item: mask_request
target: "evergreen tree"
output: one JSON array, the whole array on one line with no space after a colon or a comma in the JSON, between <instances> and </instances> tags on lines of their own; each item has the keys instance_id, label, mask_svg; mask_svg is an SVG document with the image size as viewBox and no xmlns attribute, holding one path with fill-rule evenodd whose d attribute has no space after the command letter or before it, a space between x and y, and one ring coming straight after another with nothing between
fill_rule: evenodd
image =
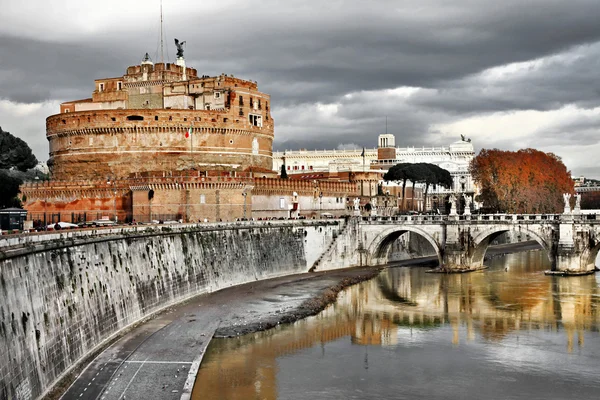
<instances>
[{"instance_id":1,"label":"evergreen tree","mask_svg":"<svg viewBox=\"0 0 600 400\"><path fill-rule=\"evenodd\" d=\"M8 132L3 131L0 126L0 169L10 169L15 168L21 171L26 171L36 166L38 162L31 149L26 142L19 138L14 136Z\"/></svg>"},{"instance_id":2,"label":"evergreen tree","mask_svg":"<svg viewBox=\"0 0 600 400\"><path fill-rule=\"evenodd\" d=\"M0 208L13 207L20 207L21 204L17 196L20 191L19 186L24 182L20 176L24 176L23 172L36 166L37 160L27 143L5 131L0 128L0 189Z\"/></svg>"}]
</instances>

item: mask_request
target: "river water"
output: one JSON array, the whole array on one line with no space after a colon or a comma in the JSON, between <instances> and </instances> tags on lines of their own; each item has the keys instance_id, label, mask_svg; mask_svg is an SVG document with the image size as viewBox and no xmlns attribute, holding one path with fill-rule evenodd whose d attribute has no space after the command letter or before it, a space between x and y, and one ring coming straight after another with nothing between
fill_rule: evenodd
<instances>
[{"instance_id":1,"label":"river water","mask_svg":"<svg viewBox=\"0 0 600 400\"><path fill-rule=\"evenodd\" d=\"M193 399L284 400L335 399L600 399L600 274L577 277L552 277L542 274L549 264L545 251L530 251L495 258L485 263L491 267L483 272L455 275L427 274L424 268L399 267L386 269L377 278L348 288L339 295L338 301L316 316L271 330L232 339L216 339L212 341L203 360L194 389Z\"/></svg>"}]
</instances>

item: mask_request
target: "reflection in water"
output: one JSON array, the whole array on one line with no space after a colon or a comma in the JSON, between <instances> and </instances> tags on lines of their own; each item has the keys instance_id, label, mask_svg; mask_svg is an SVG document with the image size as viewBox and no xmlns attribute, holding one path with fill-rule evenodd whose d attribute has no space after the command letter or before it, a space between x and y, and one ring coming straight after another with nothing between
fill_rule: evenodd
<instances>
[{"instance_id":1,"label":"reflection in water","mask_svg":"<svg viewBox=\"0 0 600 400\"><path fill-rule=\"evenodd\" d=\"M546 254L540 250L493 259L485 272L452 275L426 274L422 268L392 268L381 273L377 278L349 288L340 294L338 301L317 316L272 330L233 339L213 340L204 358L193 393L193 399L266 399L463 398L595 398L600 388L598 357L600 353L599 317L600 285L595 275L565 278L544 276L541 271L549 268Z\"/></svg>"}]
</instances>

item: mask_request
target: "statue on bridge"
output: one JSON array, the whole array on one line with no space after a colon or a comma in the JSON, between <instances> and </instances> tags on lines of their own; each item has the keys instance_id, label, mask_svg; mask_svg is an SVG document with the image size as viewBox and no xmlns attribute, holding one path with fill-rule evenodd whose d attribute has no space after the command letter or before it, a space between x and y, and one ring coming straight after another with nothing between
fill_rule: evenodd
<instances>
[{"instance_id":1,"label":"statue on bridge","mask_svg":"<svg viewBox=\"0 0 600 400\"><path fill-rule=\"evenodd\" d=\"M358 198L354 198L353 202L354 208L354 215L356 216L360 216L360 199L357 197Z\"/></svg>"},{"instance_id":2,"label":"statue on bridge","mask_svg":"<svg viewBox=\"0 0 600 400\"><path fill-rule=\"evenodd\" d=\"M457 199L455 195L454 194L450 194L448 202L451 204L450 215L457 215Z\"/></svg>"},{"instance_id":3,"label":"statue on bridge","mask_svg":"<svg viewBox=\"0 0 600 400\"><path fill-rule=\"evenodd\" d=\"M570 208L570 202L571 194L569 193L564 193L563 196L564 202L565 204L563 213L566 214L570 213L571 209Z\"/></svg>"},{"instance_id":4,"label":"statue on bridge","mask_svg":"<svg viewBox=\"0 0 600 400\"><path fill-rule=\"evenodd\" d=\"M576 200L576 202L573 211L575 213L580 213L581 209L581 194L577 193L574 196Z\"/></svg>"},{"instance_id":5,"label":"statue on bridge","mask_svg":"<svg viewBox=\"0 0 600 400\"><path fill-rule=\"evenodd\" d=\"M465 203L464 215L471 215L471 212L470 207L472 203L472 197L463 193L463 196Z\"/></svg>"},{"instance_id":6,"label":"statue on bridge","mask_svg":"<svg viewBox=\"0 0 600 400\"><path fill-rule=\"evenodd\" d=\"M377 198L375 197L374 196L371 200L371 207L372 205L371 212L371 216L377 216Z\"/></svg>"}]
</instances>

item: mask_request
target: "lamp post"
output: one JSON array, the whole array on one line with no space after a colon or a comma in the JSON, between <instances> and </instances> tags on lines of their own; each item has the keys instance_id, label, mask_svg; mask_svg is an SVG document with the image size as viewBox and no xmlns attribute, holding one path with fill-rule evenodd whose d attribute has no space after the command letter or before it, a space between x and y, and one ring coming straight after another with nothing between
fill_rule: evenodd
<instances>
[{"instance_id":1,"label":"lamp post","mask_svg":"<svg viewBox=\"0 0 600 400\"><path fill-rule=\"evenodd\" d=\"M247 192L244 191L242 194L244 198L243 213L243 217L244 221L246 219L247 203Z\"/></svg>"},{"instance_id":2,"label":"lamp post","mask_svg":"<svg viewBox=\"0 0 600 400\"><path fill-rule=\"evenodd\" d=\"M114 216L114 220L116 224L118 222L117 213L117 207L116 196L117 194L116 183L114 179L111 180L110 176L107 180L107 184L110 185L112 185L113 191L113 196Z\"/></svg>"},{"instance_id":3,"label":"lamp post","mask_svg":"<svg viewBox=\"0 0 600 400\"><path fill-rule=\"evenodd\" d=\"M320 212L322 212L322 202L323 194L321 191L319 195L320 203Z\"/></svg>"}]
</instances>

